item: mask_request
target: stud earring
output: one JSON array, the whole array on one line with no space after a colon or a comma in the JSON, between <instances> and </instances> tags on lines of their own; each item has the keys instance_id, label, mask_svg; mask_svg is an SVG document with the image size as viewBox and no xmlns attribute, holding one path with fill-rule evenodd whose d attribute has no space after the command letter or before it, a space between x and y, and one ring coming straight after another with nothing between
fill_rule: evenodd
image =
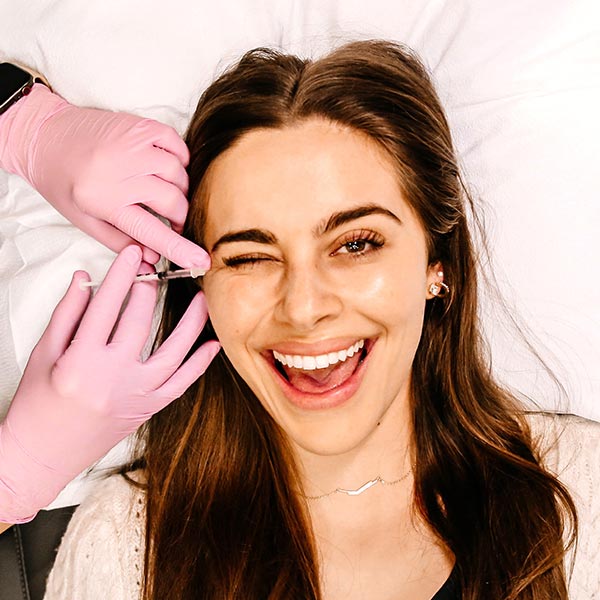
<instances>
[{"instance_id":1,"label":"stud earring","mask_svg":"<svg viewBox=\"0 0 600 600\"><path fill-rule=\"evenodd\" d=\"M443 297L449 294L450 290L449 286L444 283L445 282L434 282L429 285L428 291L435 297Z\"/></svg>"}]
</instances>

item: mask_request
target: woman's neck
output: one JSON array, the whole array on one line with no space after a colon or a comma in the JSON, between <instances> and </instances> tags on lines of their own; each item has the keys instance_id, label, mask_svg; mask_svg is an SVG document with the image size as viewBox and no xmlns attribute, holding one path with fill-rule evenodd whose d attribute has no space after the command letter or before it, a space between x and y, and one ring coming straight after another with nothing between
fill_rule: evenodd
<instances>
[{"instance_id":1,"label":"woman's neck","mask_svg":"<svg viewBox=\"0 0 600 600\"><path fill-rule=\"evenodd\" d=\"M376 487L388 487L392 481L396 487L410 487L413 458L413 446L412 423L407 399L399 398L389 406L370 436L362 440L359 445L336 454L316 454L296 445L295 450L304 490L304 495L309 498L334 498L343 494L335 491L336 489L357 490L366 484L379 478L383 480L359 495L351 495L350 499L370 496Z\"/></svg>"}]
</instances>

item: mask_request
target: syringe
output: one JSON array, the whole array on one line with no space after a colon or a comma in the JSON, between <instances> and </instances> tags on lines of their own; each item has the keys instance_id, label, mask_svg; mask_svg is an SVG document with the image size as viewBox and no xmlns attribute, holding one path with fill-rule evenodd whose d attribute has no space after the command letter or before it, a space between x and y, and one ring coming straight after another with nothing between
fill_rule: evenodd
<instances>
[{"instance_id":1,"label":"syringe","mask_svg":"<svg viewBox=\"0 0 600 600\"><path fill-rule=\"evenodd\" d=\"M151 281L164 281L172 279L187 278L195 278L203 276L206 272L205 270L198 268L193 268L191 269L184 269L152 273L140 274L133 280L134 282ZM102 282L98 281L80 281L80 288L93 287L99 286Z\"/></svg>"}]
</instances>

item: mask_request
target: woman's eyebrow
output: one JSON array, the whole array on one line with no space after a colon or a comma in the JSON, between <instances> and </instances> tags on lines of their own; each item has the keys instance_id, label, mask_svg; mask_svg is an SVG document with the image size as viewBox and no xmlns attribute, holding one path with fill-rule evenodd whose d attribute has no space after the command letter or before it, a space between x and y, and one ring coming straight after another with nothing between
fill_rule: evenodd
<instances>
[{"instance_id":1,"label":"woman's eyebrow","mask_svg":"<svg viewBox=\"0 0 600 600\"><path fill-rule=\"evenodd\" d=\"M346 210L334 213L326 220L321 223L315 228L314 233L315 237L319 237L328 232L333 230L350 221L373 214L379 214L387 216L402 224L401 219L388 209L376 204L371 203Z\"/></svg>"},{"instance_id":2,"label":"woman's eyebrow","mask_svg":"<svg viewBox=\"0 0 600 600\"><path fill-rule=\"evenodd\" d=\"M313 232L315 237L319 237L339 227L348 222L373 214L380 214L390 217L400 224L403 222L390 210L375 204L368 204L343 211L334 213L316 227ZM218 239L209 251L211 253L215 251L220 246L227 243L240 242L252 242L273 245L278 243L277 237L272 233L266 230L253 228L249 229L226 233Z\"/></svg>"},{"instance_id":3,"label":"woman's eyebrow","mask_svg":"<svg viewBox=\"0 0 600 600\"><path fill-rule=\"evenodd\" d=\"M247 241L265 244L277 244L277 239L275 235L265 230L257 229L248 229L239 231L227 233L219 238L209 251L211 253L215 251L220 245L233 242L242 242Z\"/></svg>"}]
</instances>

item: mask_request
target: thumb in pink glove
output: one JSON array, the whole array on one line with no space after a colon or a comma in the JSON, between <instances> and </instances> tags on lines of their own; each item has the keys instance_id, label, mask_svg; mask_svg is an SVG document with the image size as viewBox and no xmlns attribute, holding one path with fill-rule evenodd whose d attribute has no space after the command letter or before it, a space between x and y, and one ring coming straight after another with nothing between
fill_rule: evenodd
<instances>
[{"instance_id":1,"label":"thumb in pink glove","mask_svg":"<svg viewBox=\"0 0 600 600\"><path fill-rule=\"evenodd\" d=\"M180 236L187 212L188 177L185 169L189 160L189 151L174 129L158 122L129 114L74 107L41 84L35 84L30 95L12 107L0 119L0 166L23 177L60 212L76 226L116 252L135 241L143 246L145 261L155 263L162 254L178 265L187 268L195 266L207 269L210 264L208 256L201 248ZM148 208L171 222L172 230L144 208Z\"/></svg>"},{"instance_id":2,"label":"thumb in pink glove","mask_svg":"<svg viewBox=\"0 0 600 600\"><path fill-rule=\"evenodd\" d=\"M148 419L182 394L206 369L220 348L218 341L208 341L183 362L207 320L206 302L201 291L193 300L173 333L144 363L139 357L149 334L157 290L155 281L131 284L140 267L141 253L138 247L132 246L125 249L116 259L94 298L89 301L89 292L79 289L79 280L89 279L83 271L76 273L66 294L57 307L46 330L33 351L5 420L0 426L0 521L15 523L30 521L37 511L52 501L65 485ZM131 288L129 300L120 318L119 314L123 301Z\"/></svg>"}]
</instances>

